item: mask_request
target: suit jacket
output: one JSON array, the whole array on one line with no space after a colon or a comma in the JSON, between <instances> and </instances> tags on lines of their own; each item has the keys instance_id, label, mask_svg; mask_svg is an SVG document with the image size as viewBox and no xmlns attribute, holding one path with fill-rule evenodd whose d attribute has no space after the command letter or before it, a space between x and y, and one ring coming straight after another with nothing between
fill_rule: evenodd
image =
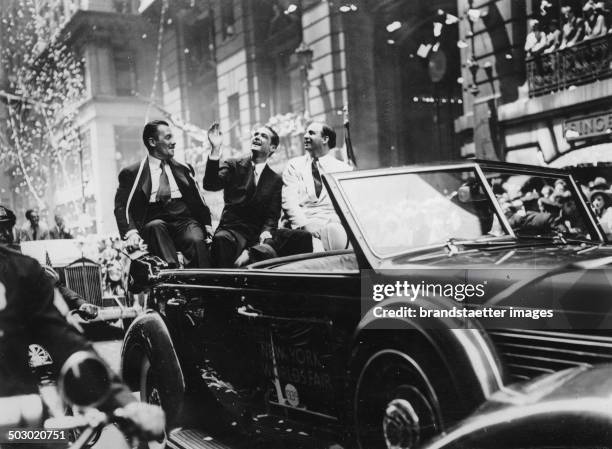
<instances>
[{"instance_id":1,"label":"suit jacket","mask_svg":"<svg viewBox=\"0 0 612 449\"><path fill-rule=\"evenodd\" d=\"M49 234L49 238L52 239L73 239L73 237L70 232L68 232L65 228L61 229L56 225L50 229Z\"/></svg>"},{"instance_id":2,"label":"suit jacket","mask_svg":"<svg viewBox=\"0 0 612 449\"><path fill-rule=\"evenodd\" d=\"M254 172L251 157L247 156L239 159L230 159L222 161L208 159L202 186L207 190L214 191L224 189L224 199L225 205L221 217L218 229L229 229L240 232L246 237L248 245L255 243L262 232L276 229L280 215L281 203L282 179L280 175L276 173L266 164L259 178L257 185L255 185Z\"/></svg>"},{"instance_id":3,"label":"suit jacket","mask_svg":"<svg viewBox=\"0 0 612 449\"><path fill-rule=\"evenodd\" d=\"M34 241L33 229L30 222L28 220L22 227L18 229L17 234L17 242ZM50 238L49 230L44 224L40 223L37 230L36 240L46 240Z\"/></svg>"},{"instance_id":4,"label":"suit jacket","mask_svg":"<svg viewBox=\"0 0 612 449\"><path fill-rule=\"evenodd\" d=\"M134 229L140 232L145 223L151 190L151 177L147 156L141 162L124 168L119 175L119 185L115 198L115 215L119 231L122 238L130 230ZM194 219L203 226L211 224L210 211L201 194L194 177L195 172L192 167L171 159L168 163L184 200L187 205Z\"/></svg>"}]
</instances>

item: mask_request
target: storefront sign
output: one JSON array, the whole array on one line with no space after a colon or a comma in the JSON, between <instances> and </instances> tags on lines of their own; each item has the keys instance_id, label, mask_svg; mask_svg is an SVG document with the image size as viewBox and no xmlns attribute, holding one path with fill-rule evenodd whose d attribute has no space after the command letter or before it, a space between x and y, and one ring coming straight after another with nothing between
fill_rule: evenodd
<instances>
[{"instance_id":1,"label":"storefront sign","mask_svg":"<svg viewBox=\"0 0 612 449\"><path fill-rule=\"evenodd\" d=\"M610 134L612 133L612 111L598 114L569 119L563 123L563 134L567 141L582 140L594 137Z\"/></svg>"}]
</instances>

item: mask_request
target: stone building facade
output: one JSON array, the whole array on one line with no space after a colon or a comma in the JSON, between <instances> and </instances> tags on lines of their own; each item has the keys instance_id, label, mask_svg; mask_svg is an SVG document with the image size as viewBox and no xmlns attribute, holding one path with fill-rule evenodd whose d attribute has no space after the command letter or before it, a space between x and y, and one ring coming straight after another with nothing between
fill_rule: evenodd
<instances>
[{"instance_id":1,"label":"stone building facade","mask_svg":"<svg viewBox=\"0 0 612 449\"><path fill-rule=\"evenodd\" d=\"M600 165L612 162L612 126L610 106L612 91L612 80L610 46L612 42L609 34L596 38L583 40L570 47L530 56L524 51L530 20L537 19L545 28L557 22L561 27L565 19L560 8L565 5L571 6L578 16L583 15L583 1L549 2L552 6L541 8L541 2L536 0L486 1L458 0L458 10L462 18L460 25L460 40L466 44L462 50L465 113L454 122L456 130L461 139L461 155L561 167ZM472 21L468 16L471 9Z\"/></svg>"}]
</instances>

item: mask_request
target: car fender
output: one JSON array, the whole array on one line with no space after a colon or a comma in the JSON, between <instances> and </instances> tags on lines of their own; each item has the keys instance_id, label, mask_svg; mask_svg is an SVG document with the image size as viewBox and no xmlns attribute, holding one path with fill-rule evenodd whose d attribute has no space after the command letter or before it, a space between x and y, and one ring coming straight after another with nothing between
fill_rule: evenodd
<instances>
[{"instance_id":1,"label":"car fender","mask_svg":"<svg viewBox=\"0 0 612 449\"><path fill-rule=\"evenodd\" d=\"M124 380L133 391L139 387L139 360L135 357L134 350L139 347L149 358L159 372L161 378L168 382L166 386L172 393L183 394L185 390L185 380L179 359L169 329L159 313L152 311L147 312L137 317L128 330L124 338L121 354L121 373Z\"/></svg>"},{"instance_id":2,"label":"car fender","mask_svg":"<svg viewBox=\"0 0 612 449\"><path fill-rule=\"evenodd\" d=\"M456 304L444 298L431 297L417 298L413 301L395 297L382 301L365 312L353 336L352 351L375 335L370 332L376 330L395 339L401 339L398 330L407 330L415 334L430 346L433 351L430 357L437 357L452 375L449 381L454 383L454 389L464 401L468 410L485 401L504 386L506 376L499 356L492 342L478 321L471 319L445 318L428 318L426 322L420 318L379 318L374 315L374 307L380 307L388 309L406 306L433 310L450 309Z\"/></svg>"},{"instance_id":3,"label":"car fender","mask_svg":"<svg viewBox=\"0 0 612 449\"><path fill-rule=\"evenodd\" d=\"M539 377L529 382L513 385L502 390L494 395L474 413L445 432L422 446L422 449L444 449L474 447L496 447L502 440L504 448L543 447L609 447L612 424L612 410L609 399L612 394L612 363L595 367L581 366Z\"/></svg>"}]
</instances>

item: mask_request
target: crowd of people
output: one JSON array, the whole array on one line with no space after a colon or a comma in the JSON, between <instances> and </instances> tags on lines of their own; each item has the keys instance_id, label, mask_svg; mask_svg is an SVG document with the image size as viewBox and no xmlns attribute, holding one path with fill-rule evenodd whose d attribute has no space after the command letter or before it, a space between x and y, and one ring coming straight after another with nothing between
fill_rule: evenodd
<instances>
[{"instance_id":1,"label":"crowd of people","mask_svg":"<svg viewBox=\"0 0 612 449\"><path fill-rule=\"evenodd\" d=\"M17 243L29 241L56 239L72 239L73 235L68 228L64 219L60 214L55 214L53 226L49 226L45 223L41 221L39 209L28 209L25 213L25 222L21 225L14 228L14 241Z\"/></svg>"},{"instance_id":2,"label":"crowd of people","mask_svg":"<svg viewBox=\"0 0 612 449\"><path fill-rule=\"evenodd\" d=\"M577 199L570 193L566 181L562 179L547 179L533 178L539 180L522 189L519 195L511 195L501 184L493 184L494 191L505 214L514 230L526 234L543 234L557 231L577 237L585 237L587 233L586 224L578 214L576 204ZM612 238L612 192L609 184L604 177L599 176L585 184L580 184L581 191L590 204L595 216L608 238Z\"/></svg>"},{"instance_id":3,"label":"crowd of people","mask_svg":"<svg viewBox=\"0 0 612 449\"><path fill-rule=\"evenodd\" d=\"M560 9L561 25L558 20L559 15L554 9L552 3L547 0L542 0L538 11L529 22L529 27L524 48L528 56L532 56L549 53L573 46L584 41L604 36L610 31L610 12L603 1L584 0L580 8L573 5L563 5Z\"/></svg>"}]
</instances>

